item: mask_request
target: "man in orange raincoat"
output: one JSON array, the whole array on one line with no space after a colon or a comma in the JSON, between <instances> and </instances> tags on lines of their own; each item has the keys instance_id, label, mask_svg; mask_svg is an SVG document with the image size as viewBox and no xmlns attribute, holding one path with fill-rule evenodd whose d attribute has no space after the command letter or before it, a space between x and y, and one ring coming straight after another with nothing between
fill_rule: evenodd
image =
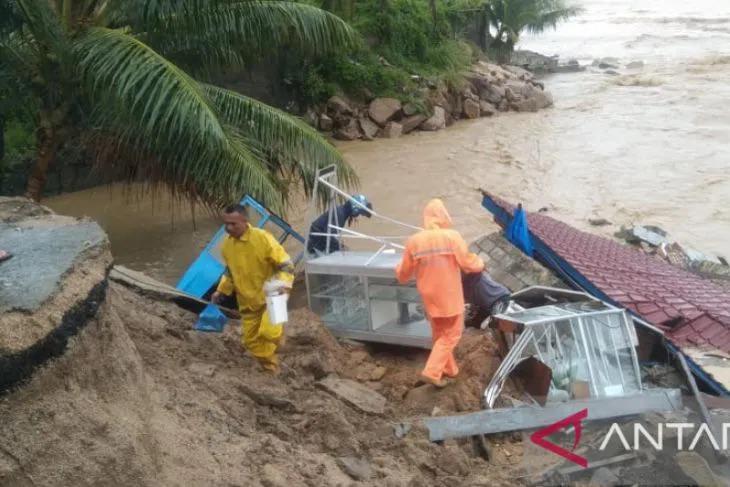
<instances>
[{"instance_id":1,"label":"man in orange raincoat","mask_svg":"<svg viewBox=\"0 0 730 487\"><path fill-rule=\"evenodd\" d=\"M445 387L449 382L443 378L454 378L459 372L453 353L461 337L464 318L464 298L461 277L461 271L468 273L483 272L485 263L476 255L468 251L467 244L456 230L451 229L452 224L451 219L441 199L433 199L424 208L424 229L408 239L403 257L396 269L396 276L399 282L405 283L415 276L417 288L422 298L427 316L431 324L433 345L430 355L421 376L423 380L438 387Z\"/></svg>"}]
</instances>

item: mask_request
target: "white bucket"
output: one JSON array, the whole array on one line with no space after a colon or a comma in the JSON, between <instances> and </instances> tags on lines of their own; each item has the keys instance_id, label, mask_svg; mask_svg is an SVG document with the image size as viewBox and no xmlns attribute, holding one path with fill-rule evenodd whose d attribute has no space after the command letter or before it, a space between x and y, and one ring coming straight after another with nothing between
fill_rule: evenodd
<instances>
[{"instance_id":1,"label":"white bucket","mask_svg":"<svg viewBox=\"0 0 730 487\"><path fill-rule=\"evenodd\" d=\"M287 303L288 297L285 293L275 295L266 295L266 302L269 319L272 324L276 324L285 323L288 319Z\"/></svg>"}]
</instances>

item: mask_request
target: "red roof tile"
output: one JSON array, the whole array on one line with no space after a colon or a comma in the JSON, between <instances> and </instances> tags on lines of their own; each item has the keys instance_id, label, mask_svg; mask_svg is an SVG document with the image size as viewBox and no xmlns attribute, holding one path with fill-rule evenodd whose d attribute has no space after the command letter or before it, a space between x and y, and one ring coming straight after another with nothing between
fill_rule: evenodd
<instances>
[{"instance_id":1,"label":"red roof tile","mask_svg":"<svg viewBox=\"0 0 730 487\"><path fill-rule=\"evenodd\" d=\"M730 291L706 279L630 247L606 238L580 231L564 223L541 213L528 213L528 223L531 233L549 247L576 270L617 303L636 312L648 322L661 327L669 325L668 337L679 344L708 344L730 353ZM489 195L495 202L511 214L514 206L496 197Z\"/></svg>"}]
</instances>

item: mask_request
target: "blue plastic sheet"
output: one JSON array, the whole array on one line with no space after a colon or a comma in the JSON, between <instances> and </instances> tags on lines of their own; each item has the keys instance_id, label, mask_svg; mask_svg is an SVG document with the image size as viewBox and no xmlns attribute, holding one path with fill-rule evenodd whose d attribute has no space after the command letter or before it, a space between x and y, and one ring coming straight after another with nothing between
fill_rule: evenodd
<instances>
[{"instance_id":1,"label":"blue plastic sheet","mask_svg":"<svg viewBox=\"0 0 730 487\"><path fill-rule=\"evenodd\" d=\"M201 331L222 332L227 321L227 317L223 314L217 306L213 304L208 304L200 314L198 320L194 326L195 330Z\"/></svg>"},{"instance_id":2,"label":"blue plastic sheet","mask_svg":"<svg viewBox=\"0 0 730 487\"><path fill-rule=\"evenodd\" d=\"M506 238L516 246L522 250L525 254L531 257L533 256L533 246L528 226L526 213L520 204L516 210L515 210L513 218L506 230Z\"/></svg>"}]
</instances>

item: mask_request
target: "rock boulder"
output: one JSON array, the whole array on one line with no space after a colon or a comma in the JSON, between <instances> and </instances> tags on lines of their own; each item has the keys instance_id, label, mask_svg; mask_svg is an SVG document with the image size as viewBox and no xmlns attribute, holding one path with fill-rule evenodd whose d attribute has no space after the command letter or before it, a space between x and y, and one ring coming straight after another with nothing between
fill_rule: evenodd
<instances>
[{"instance_id":1,"label":"rock boulder","mask_svg":"<svg viewBox=\"0 0 730 487\"><path fill-rule=\"evenodd\" d=\"M358 122L354 119L350 119L347 124L339 128L335 131L333 136L338 140L342 140L349 141L359 139L361 136L360 130Z\"/></svg>"},{"instance_id":2,"label":"rock boulder","mask_svg":"<svg viewBox=\"0 0 730 487\"><path fill-rule=\"evenodd\" d=\"M434 107L434 111L433 115L421 124L420 129L426 131L435 131L440 130L446 127L446 114L445 109L439 106Z\"/></svg>"},{"instance_id":3,"label":"rock boulder","mask_svg":"<svg viewBox=\"0 0 730 487\"><path fill-rule=\"evenodd\" d=\"M417 114L418 112L418 107L413 103L407 103L403 105L402 110L403 114L407 117L409 117Z\"/></svg>"},{"instance_id":4,"label":"rock boulder","mask_svg":"<svg viewBox=\"0 0 730 487\"><path fill-rule=\"evenodd\" d=\"M481 100L480 103L480 117L487 117L495 115L497 112L497 108L493 105L487 101Z\"/></svg>"},{"instance_id":5,"label":"rock boulder","mask_svg":"<svg viewBox=\"0 0 730 487\"><path fill-rule=\"evenodd\" d=\"M480 98L494 105L499 105L506 96L506 92L505 87L494 84L489 84L486 90L480 91Z\"/></svg>"},{"instance_id":6,"label":"rock boulder","mask_svg":"<svg viewBox=\"0 0 730 487\"><path fill-rule=\"evenodd\" d=\"M416 114L411 116L407 117L400 122L403 128L403 133L406 134L411 132L414 130L425 121L429 118L422 114Z\"/></svg>"},{"instance_id":7,"label":"rock boulder","mask_svg":"<svg viewBox=\"0 0 730 487\"><path fill-rule=\"evenodd\" d=\"M553 105L553 99L550 93L539 89L535 89L528 98L524 98L513 102L513 106L517 111L524 112L536 112L539 110L549 107Z\"/></svg>"},{"instance_id":8,"label":"rock boulder","mask_svg":"<svg viewBox=\"0 0 730 487\"><path fill-rule=\"evenodd\" d=\"M330 117L326 114L322 114L319 118L319 128L320 130L325 132L329 132L333 129L334 123L331 117Z\"/></svg>"},{"instance_id":9,"label":"rock boulder","mask_svg":"<svg viewBox=\"0 0 730 487\"><path fill-rule=\"evenodd\" d=\"M371 102L368 108L368 112L371 119L376 122L379 126L384 127L390 120L394 118L401 109L401 103L399 100L392 98L377 98Z\"/></svg>"},{"instance_id":10,"label":"rock boulder","mask_svg":"<svg viewBox=\"0 0 730 487\"><path fill-rule=\"evenodd\" d=\"M463 105L463 114L466 118L470 119L474 119L480 117L480 103L472 99L465 99Z\"/></svg>"},{"instance_id":11,"label":"rock boulder","mask_svg":"<svg viewBox=\"0 0 730 487\"><path fill-rule=\"evenodd\" d=\"M360 118L358 122L363 135L363 140L372 140L378 135L379 127L373 122L367 118Z\"/></svg>"},{"instance_id":12,"label":"rock boulder","mask_svg":"<svg viewBox=\"0 0 730 487\"><path fill-rule=\"evenodd\" d=\"M373 390L354 381L346 379L342 379L335 376L330 376L317 383L317 386L333 395L339 399L364 412L374 414L383 414L387 403L386 398Z\"/></svg>"},{"instance_id":13,"label":"rock boulder","mask_svg":"<svg viewBox=\"0 0 730 487\"><path fill-rule=\"evenodd\" d=\"M383 137L388 138L396 138L402 135L403 129L402 124L395 122L391 121L386 124L383 130Z\"/></svg>"},{"instance_id":14,"label":"rock boulder","mask_svg":"<svg viewBox=\"0 0 730 487\"><path fill-rule=\"evenodd\" d=\"M342 97L338 96L332 96L327 102L327 113L334 115L353 115L353 110L349 101Z\"/></svg>"}]
</instances>

